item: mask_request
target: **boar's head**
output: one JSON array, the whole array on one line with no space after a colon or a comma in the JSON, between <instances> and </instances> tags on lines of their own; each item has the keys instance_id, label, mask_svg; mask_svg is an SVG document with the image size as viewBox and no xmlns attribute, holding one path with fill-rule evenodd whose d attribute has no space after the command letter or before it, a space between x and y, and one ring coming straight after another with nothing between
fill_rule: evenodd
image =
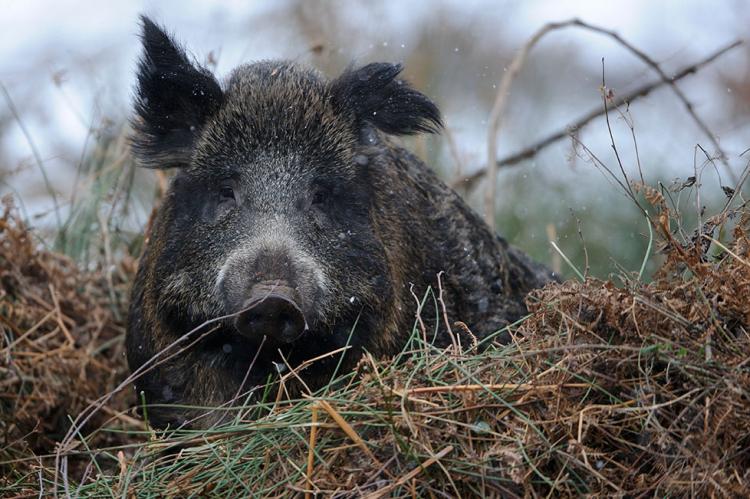
<instances>
[{"instance_id":1,"label":"boar's head","mask_svg":"<svg viewBox=\"0 0 750 499\"><path fill-rule=\"evenodd\" d=\"M379 168L369 161L367 151L381 140L379 132L397 135L436 131L441 124L437 107L424 96L397 78L402 66L380 63L349 69L332 82L313 71L288 62L261 62L236 68L224 84L195 62L157 25L143 17L144 54L138 68L134 149L142 167L177 169L150 234L142 278L143 293L153 296L153 312L168 331L184 334L207 320L223 317L214 345L218 353L243 355L243 345L252 349L262 341L271 346L296 344L343 346L354 324L367 335L368 323L377 324L379 310L388 304L393 292L388 262L372 200ZM353 343L364 344L364 339L354 337Z\"/></svg>"}]
</instances>

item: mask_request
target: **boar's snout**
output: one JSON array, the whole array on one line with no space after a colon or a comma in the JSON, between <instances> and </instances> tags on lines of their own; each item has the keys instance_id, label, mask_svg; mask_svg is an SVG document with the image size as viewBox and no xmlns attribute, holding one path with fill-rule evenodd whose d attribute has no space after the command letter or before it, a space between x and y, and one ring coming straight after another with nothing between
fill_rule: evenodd
<instances>
[{"instance_id":1,"label":"boar's snout","mask_svg":"<svg viewBox=\"0 0 750 499\"><path fill-rule=\"evenodd\" d=\"M291 343L296 339L308 328L302 311L298 304L297 292L285 282L275 281L269 282L267 281L254 286L242 308L242 312L237 315L234 321L235 328L244 336L255 339L260 339L265 336L272 341L282 343Z\"/></svg>"},{"instance_id":2,"label":"boar's snout","mask_svg":"<svg viewBox=\"0 0 750 499\"><path fill-rule=\"evenodd\" d=\"M292 342L308 329L317 329L321 323L320 310L325 309L325 298L329 285L320 263L301 247L297 241L288 235L291 231L288 227L266 224L264 230L274 230L275 234L259 231L249 240L240 242L227 257L217 274L214 290L218 299L222 301L225 315L232 315L230 327L246 338L255 341L263 339L278 345Z\"/></svg>"}]
</instances>

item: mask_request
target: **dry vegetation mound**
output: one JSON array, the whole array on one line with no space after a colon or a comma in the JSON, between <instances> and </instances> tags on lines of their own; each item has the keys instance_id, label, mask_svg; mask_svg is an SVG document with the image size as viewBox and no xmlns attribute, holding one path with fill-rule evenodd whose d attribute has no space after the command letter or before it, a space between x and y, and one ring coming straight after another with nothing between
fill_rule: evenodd
<instances>
[{"instance_id":1,"label":"dry vegetation mound","mask_svg":"<svg viewBox=\"0 0 750 499\"><path fill-rule=\"evenodd\" d=\"M255 403L232 411L231 423L207 433L135 431L140 423L123 412L127 396L118 393L80 430L71 431L64 414L76 414L124 378L120 297L124 283L78 271L70 260L36 249L29 234L7 209L0 223L2 355L2 487L14 494L37 494L40 488L73 494L131 495L282 494L457 496L501 494L523 496L599 494L746 496L750 491L750 220L748 212L727 210L703 223L686 244L674 239L672 217L658 191L644 191L659 215L651 223L667 258L651 284L625 278L620 285L591 278L549 285L529 296L530 317L512 329L514 341L509 345L472 345L440 352L424 342L418 326L407 349L393 362L364 357L355 373L348 373L326 389L299 400L285 401L282 390L265 392ZM78 437L47 457L66 430Z\"/></svg>"},{"instance_id":2,"label":"dry vegetation mound","mask_svg":"<svg viewBox=\"0 0 750 499\"><path fill-rule=\"evenodd\" d=\"M13 470L29 471L40 462L33 456L49 454L70 426L69 415L77 414L103 393L114 388L116 381L123 378L127 370L123 341L124 328L122 298L124 284L102 274L82 272L72 260L62 255L41 249L32 232L28 231L9 201L5 199L0 221L0 369L0 473L6 481L11 479ZM112 404L117 407L128 408L121 394ZM91 424L103 424L104 418L98 417ZM123 270L127 271L128 263L123 262Z\"/></svg>"}]
</instances>

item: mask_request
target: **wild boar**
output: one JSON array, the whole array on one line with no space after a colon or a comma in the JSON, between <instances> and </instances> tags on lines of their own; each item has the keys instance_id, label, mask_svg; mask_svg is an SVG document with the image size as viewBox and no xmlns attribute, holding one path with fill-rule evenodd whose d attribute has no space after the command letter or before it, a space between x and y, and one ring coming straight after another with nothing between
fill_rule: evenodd
<instances>
[{"instance_id":1,"label":"wild boar","mask_svg":"<svg viewBox=\"0 0 750 499\"><path fill-rule=\"evenodd\" d=\"M327 382L340 361L340 371L351 370L365 350L378 357L399 353L415 328L416 298L440 287L447 318L465 323L476 338L484 338L525 315L526 292L550 280L551 273L500 238L421 161L388 137L438 131L442 121L437 106L398 77L402 66L380 62L348 69L331 81L314 70L286 61L268 61L239 66L222 85L209 71L193 62L165 31L144 16L142 23L143 54L138 67L133 146L142 167L177 169L153 222L132 291L127 334L128 364L139 376L134 385L145 397L151 423L157 426L185 424L203 428L221 420L220 413L163 406L173 404L209 407L232 403L237 396L275 377L279 365L294 367L302 362L348 345L347 353L318 360L298 374L312 390ZM429 340L439 347L452 343L447 325L436 316L432 299L423 315Z\"/></svg>"}]
</instances>

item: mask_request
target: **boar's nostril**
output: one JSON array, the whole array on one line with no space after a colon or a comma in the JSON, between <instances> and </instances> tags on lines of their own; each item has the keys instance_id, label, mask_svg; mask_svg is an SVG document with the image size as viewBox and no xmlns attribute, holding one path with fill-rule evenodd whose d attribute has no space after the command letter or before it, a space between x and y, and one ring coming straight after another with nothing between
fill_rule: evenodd
<instances>
[{"instance_id":1,"label":"boar's nostril","mask_svg":"<svg viewBox=\"0 0 750 499\"><path fill-rule=\"evenodd\" d=\"M277 287L270 290L265 286L257 286L251 291L250 296L243 306L243 311L235 319L234 324L236 329L245 336L256 339L260 339L265 335L269 341L283 343L290 343L299 337L307 328L304 315L294 299L294 292L289 288Z\"/></svg>"}]
</instances>

